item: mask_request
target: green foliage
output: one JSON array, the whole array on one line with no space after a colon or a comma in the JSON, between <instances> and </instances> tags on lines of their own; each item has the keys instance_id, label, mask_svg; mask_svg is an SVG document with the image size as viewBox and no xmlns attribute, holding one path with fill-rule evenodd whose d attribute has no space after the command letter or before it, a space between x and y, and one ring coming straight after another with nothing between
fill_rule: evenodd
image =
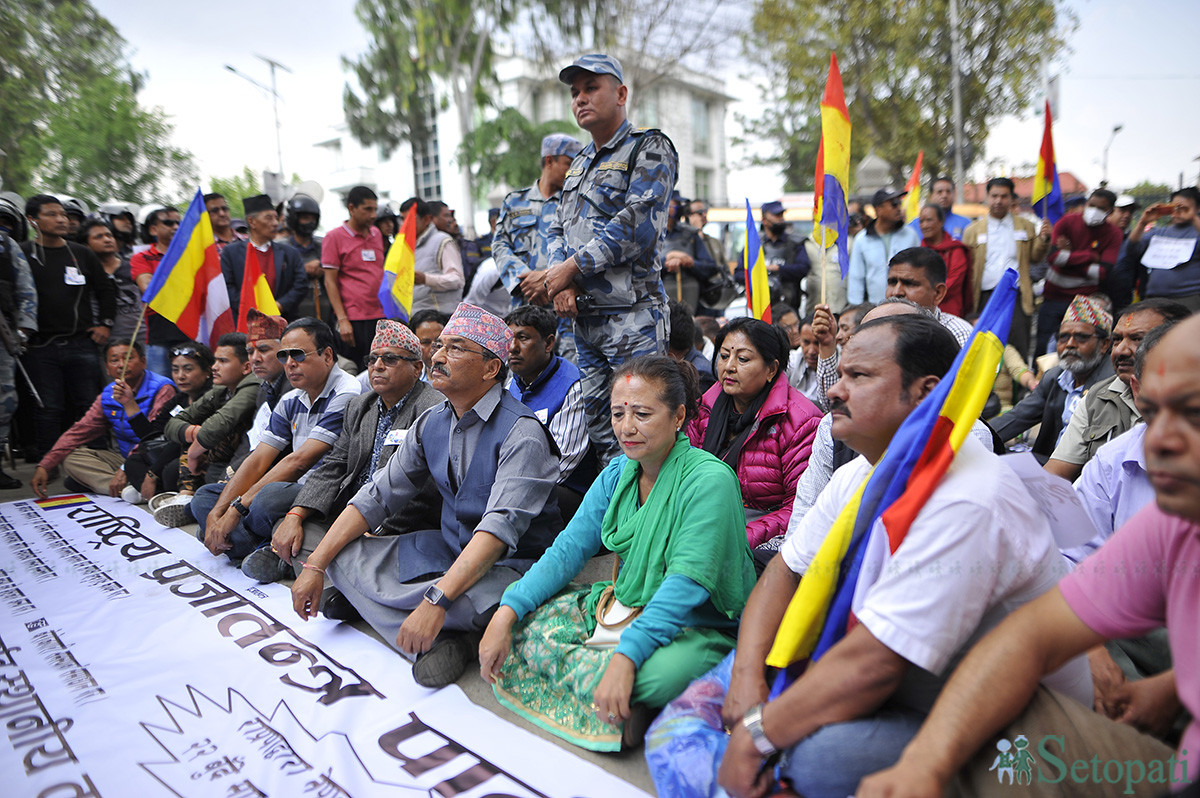
<instances>
[{"instance_id":1,"label":"green foliage","mask_svg":"<svg viewBox=\"0 0 1200 798\"><path fill-rule=\"evenodd\" d=\"M1147 180L1143 181L1121 193L1125 193L1134 197L1142 207L1158 202L1166 202L1174 189L1166 184L1158 184Z\"/></svg>"},{"instance_id":2,"label":"green foliage","mask_svg":"<svg viewBox=\"0 0 1200 798\"><path fill-rule=\"evenodd\" d=\"M210 181L211 187L210 191L222 194L225 198L230 208L231 218L244 218L243 198L263 193L259 175L249 166L244 166L241 174L229 177L215 177Z\"/></svg>"},{"instance_id":3,"label":"green foliage","mask_svg":"<svg viewBox=\"0 0 1200 798\"><path fill-rule=\"evenodd\" d=\"M482 199L489 188L502 184L515 188L531 185L540 175L540 153L541 139L553 133L566 133L579 138L583 134L574 123L556 119L536 126L516 109L506 107L493 119L479 124L461 144L456 157L458 161L468 164L472 172L477 198Z\"/></svg>"},{"instance_id":4,"label":"green foliage","mask_svg":"<svg viewBox=\"0 0 1200 798\"><path fill-rule=\"evenodd\" d=\"M143 108L136 97L143 77L129 70L124 41L114 27L85 0L11 0L0 5L0 118L0 151L0 178L6 188L25 195L44 188L79 197L93 205L109 198L144 203L170 195L183 195L196 178L191 155L169 145L171 128L160 108Z\"/></svg>"},{"instance_id":5,"label":"green foliage","mask_svg":"<svg viewBox=\"0 0 1200 798\"><path fill-rule=\"evenodd\" d=\"M925 168L929 174L948 172L953 164L949 0L900 0L888 4L872 0L831 0L820 4L803 0L758 0L750 34L746 38L746 51L770 73L774 115L754 132L778 146L778 157L770 159L784 167L808 161L807 152L794 153L798 132L815 124L828 72L830 50L837 54L852 125L852 166L871 149L890 164L894 181L901 182L919 150L925 151ZM1044 56L1064 52L1066 37L1076 25L1073 15L1056 0L959 0L961 47L960 78L966 155L981 155L990 125L1000 116L1024 110L1040 80Z\"/></svg>"}]
</instances>

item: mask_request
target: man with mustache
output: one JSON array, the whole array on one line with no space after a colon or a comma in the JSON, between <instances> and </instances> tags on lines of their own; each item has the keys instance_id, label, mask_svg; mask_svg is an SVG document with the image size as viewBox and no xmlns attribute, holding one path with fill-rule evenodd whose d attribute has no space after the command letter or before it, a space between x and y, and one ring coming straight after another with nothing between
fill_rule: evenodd
<instances>
[{"instance_id":1,"label":"man with mustache","mask_svg":"<svg viewBox=\"0 0 1200 798\"><path fill-rule=\"evenodd\" d=\"M324 576L383 638L413 662L413 678L420 685L436 689L458 680L477 650L480 634L496 610L504 590L539 558L562 528L554 488L559 476L558 449L536 415L503 388L513 334L502 320L471 304L461 303L433 346L431 385L446 397L446 402L420 415L391 459L351 499L307 561L292 588L293 608L304 620L320 612ZM443 499L440 526L399 535L367 535L409 502L431 477Z\"/></svg>"},{"instance_id":2,"label":"man with mustache","mask_svg":"<svg viewBox=\"0 0 1200 798\"><path fill-rule=\"evenodd\" d=\"M1116 319L1111 340L1111 359L1116 375L1106 381L1096 384L1076 408L1046 467L1048 471L1071 481L1078 477L1083 467L1104 443L1124 433L1141 420L1131 388L1135 356L1140 343L1150 331L1165 323L1181 320L1189 315L1188 308L1167 298L1152 298L1125 308Z\"/></svg>"},{"instance_id":3,"label":"man with mustache","mask_svg":"<svg viewBox=\"0 0 1200 798\"><path fill-rule=\"evenodd\" d=\"M1049 370L1033 391L1007 413L998 417L993 425L1001 440L1008 441L1041 422L1040 430L1032 448L1034 454L1043 462L1051 455L1072 412L1093 385L1113 376L1114 372L1108 357L1111 317L1096 300L1080 295L1072 300L1058 329L1057 342L1060 364Z\"/></svg>"}]
</instances>

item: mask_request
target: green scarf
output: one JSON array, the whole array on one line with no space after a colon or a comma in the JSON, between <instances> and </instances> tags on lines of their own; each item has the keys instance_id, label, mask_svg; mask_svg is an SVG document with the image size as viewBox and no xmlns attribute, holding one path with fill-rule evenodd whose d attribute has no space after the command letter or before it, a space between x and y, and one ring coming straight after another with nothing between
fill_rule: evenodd
<instances>
[{"instance_id":1,"label":"green scarf","mask_svg":"<svg viewBox=\"0 0 1200 798\"><path fill-rule=\"evenodd\" d=\"M624 562L615 585L616 598L628 607L645 607L666 577L676 573L686 576L706 589L715 608L728 618L739 616L756 579L745 531L745 518L737 476L729 466L703 449L693 448L685 434L679 434L644 504L640 504L638 482L641 466L630 459L625 464L602 522L600 540ZM609 583L596 583L587 605L592 613L601 590Z\"/></svg>"}]
</instances>

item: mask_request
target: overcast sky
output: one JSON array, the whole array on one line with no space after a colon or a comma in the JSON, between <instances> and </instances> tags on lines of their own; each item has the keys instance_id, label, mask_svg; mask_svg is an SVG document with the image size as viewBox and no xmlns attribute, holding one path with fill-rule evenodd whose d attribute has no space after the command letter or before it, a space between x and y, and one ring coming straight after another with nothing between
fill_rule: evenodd
<instances>
[{"instance_id":1,"label":"overcast sky","mask_svg":"<svg viewBox=\"0 0 1200 798\"><path fill-rule=\"evenodd\" d=\"M352 0L297 0L279 5L213 0L201 6L185 4L141 5L122 0L92 0L131 45L133 66L149 74L142 102L163 107L175 127L175 142L194 153L203 178L238 174L243 166L273 169L277 161L272 113L267 95L225 68L226 63L263 84L271 82L268 67L254 55L265 55L293 69L277 74L285 172L305 175L314 142L342 117L341 100L346 74L340 59L364 51L367 39L353 13ZM1060 118L1054 121L1059 170L1072 171L1090 187L1099 184L1103 151L1115 125L1123 125L1109 151L1109 180L1115 188L1124 188L1145 179L1176 185L1181 171L1186 182L1194 183L1200 170L1200 138L1196 134L1200 117L1200 68L1191 55L1197 29L1191 4L1156 0L1074 0L1081 24L1071 40L1072 51L1062 71ZM1006 173L1036 161L1042 122L1030 114L1024 119L1008 118L995 125L984 160L1000 159ZM755 204L779 194L782 182L767 170L734 170L728 187L732 202L747 194ZM732 97L755 93L731 83L726 90ZM743 153L730 151L729 162L736 165ZM744 104L729 110L747 112L754 106ZM197 10L208 15L197 21Z\"/></svg>"}]
</instances>

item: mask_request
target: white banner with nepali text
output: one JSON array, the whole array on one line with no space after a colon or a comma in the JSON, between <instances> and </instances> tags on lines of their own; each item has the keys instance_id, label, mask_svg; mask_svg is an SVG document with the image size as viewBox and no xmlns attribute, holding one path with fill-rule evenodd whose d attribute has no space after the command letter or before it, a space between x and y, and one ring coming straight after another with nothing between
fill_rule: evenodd
<instances>
[{"instance_id":1,"label":"white banner with nepali text","mask_svg":"<svg viewBox=\"0 0 1200 798\"><path fill-rule=\"evenodd\" d=\"M75 796L430 796L439 798L645 796L643 792L597 767L471 703L457 687L429 692L414 683L408 663L388 647L348 626L321 618L305 623L292 612L290 592L282 585L257 585L183 531L160 527L144 511L108 497L75 495L0 504L0 791L6 797L67 798Z\"/></svg>"}]
</instances>

